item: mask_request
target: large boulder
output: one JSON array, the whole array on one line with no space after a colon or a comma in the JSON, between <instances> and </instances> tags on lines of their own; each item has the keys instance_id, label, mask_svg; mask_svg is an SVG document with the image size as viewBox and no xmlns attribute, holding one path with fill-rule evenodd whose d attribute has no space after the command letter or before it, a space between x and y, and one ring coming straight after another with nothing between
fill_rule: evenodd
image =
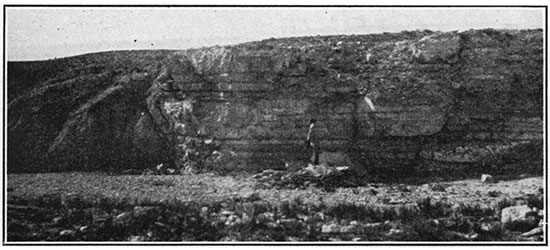
<instances>
[{"instance_id":1,"label":"large boulder","mask_svg":"<svg viewBox=\"0 0 550 250\"><path fill-rule=\"evenodd\" d=\"M519 231L527 231L532 229L538 225L539 220L537 217L537 212L534 212L529 206L523 205L525 206L518 206L508 207L503 209L501 215L501 222L504 227L512 230Z\"/></svg>"},{"instance_id":2,"label":"large boulder","mask_svg":"<svg viewBox=\"0 0 550 250\"><path fill-rule=\"evenodd\" d=\"M461 47L461 39L460 35L454 32L449 33L436 33L425 37L421 39L415 45L413 49L413 58L418 62L424 64L433 64L442 63L449 64L456 63L458 60Z\"/></svg>"}]
</instances>

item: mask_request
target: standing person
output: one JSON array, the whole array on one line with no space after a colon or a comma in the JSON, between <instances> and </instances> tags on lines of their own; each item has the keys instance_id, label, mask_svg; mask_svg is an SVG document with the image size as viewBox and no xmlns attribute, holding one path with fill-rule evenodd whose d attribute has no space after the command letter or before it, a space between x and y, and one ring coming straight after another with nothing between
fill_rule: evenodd
<instances>
[{"instance_id":1,"label":"standing person","mask_svg":"<svg viewBox=\"0 0 550 250\"><path fill-rule=\"evenodd\" d=\"M317 137L316 134L313 129L314 129L316 123L316 119L310 119L309 125L309 129L308 134L306 140L306 148L311 148L312 150L312 162L310 162L314 165L318 165L319 163L320 145Z\"/></svg>"}]
</instances>

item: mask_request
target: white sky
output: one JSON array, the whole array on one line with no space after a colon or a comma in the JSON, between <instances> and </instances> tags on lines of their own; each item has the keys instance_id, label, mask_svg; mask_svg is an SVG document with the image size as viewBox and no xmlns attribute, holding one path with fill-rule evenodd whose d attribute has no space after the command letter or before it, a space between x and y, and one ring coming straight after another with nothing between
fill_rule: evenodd
<instances>
[{"instance_id":1,"label":"white sky","mask_svg":"<svg viewBox=\"0 0 550 250\"><path fill-rule=\"evenodd\" d=\"M468 29L491 28L524 29L531 28L544 28L545 23L544 8L421 8L407 7L375 8L357 7L349 8L277 7L262 8L184 7L172 8L162 7L86 8L6 7L6 43L8 60L40 60L108 50L147 49L181 49L196 47L233 44L242 42L272 38L298 36L348 34L362 34L424 29L447 31Z\"/></svg>"}]
</instances>

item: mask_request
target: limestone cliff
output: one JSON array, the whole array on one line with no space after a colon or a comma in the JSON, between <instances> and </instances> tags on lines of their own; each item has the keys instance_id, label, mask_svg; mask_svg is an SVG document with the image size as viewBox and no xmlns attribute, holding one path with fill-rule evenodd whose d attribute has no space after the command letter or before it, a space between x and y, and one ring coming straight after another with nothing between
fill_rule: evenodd
<instances>
[{"instance_id":1,"label":"limestone cliff","mask_svg":"<svg viewBox=\"0 0 550 250\"><path fill-rule=\"evenodd\" d=\"M488 29L445 33L426 31L405 32L389 34L311 37L273 39L230 46L173 51L140 51L99 53L41 62L8 62L8 168L10 172L29 171L144 168L170 159L174 153L170 139L173 133L158 125L158 119L147 105L147 98L157 90L153 82L166 67L170 69L177 89L185 92L196 100L193 112L207 133L220 146L219 151L235 153L226 165L235 170L258 170L268 168L282 168L285 163L310 158L304 146L310 118L318 120L317 131L323 150L348 152L354 162L374 174L402 176L446 173L456 175L488 170L498 173L511 172L542 172L543 106L543 35L541 30L492 30ZM375 110L371 110L365 102L365 96L374 102Z\"/></svg>"}]
</instances>

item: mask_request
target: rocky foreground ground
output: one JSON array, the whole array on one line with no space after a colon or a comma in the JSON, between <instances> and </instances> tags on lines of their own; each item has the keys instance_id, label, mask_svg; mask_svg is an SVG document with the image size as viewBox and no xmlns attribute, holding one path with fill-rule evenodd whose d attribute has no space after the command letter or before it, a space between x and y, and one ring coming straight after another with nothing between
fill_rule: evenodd
<instances>
[{"instance_id":1,"label":"rocky foreground ground","mask_svg":"<svg viewBox=\"0 0 550 250\"><path fill-rule=\"evenodd\" d=\"M189 175L116 175L104 173L84 173L18 174L8 175L8 212L7 223L8 241L272 241L526 241L544 242L543 226L544 222L543 192L545 185L543 177L523 177L486 183L478 179L412 184L371 183L358 187L339 187L325 188L313 178L306 178L305 182L285 185L276 185L290 175L277 171L266 171L256 175L247 174L226 176L211 174Z\"/></svg>"}]
</instances>

